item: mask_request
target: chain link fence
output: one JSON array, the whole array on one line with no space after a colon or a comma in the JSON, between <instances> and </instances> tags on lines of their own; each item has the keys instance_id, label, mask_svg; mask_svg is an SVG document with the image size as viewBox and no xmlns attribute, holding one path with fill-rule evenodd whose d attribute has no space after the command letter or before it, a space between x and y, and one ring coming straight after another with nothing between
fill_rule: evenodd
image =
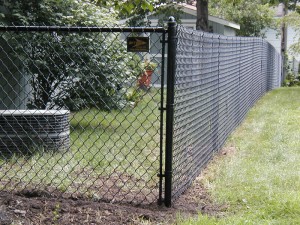
<instances>
[{"instance_id":1,"label":"chain link fence","mask_svg":"<svg viewBox=\"0 0 300 225\"><path fill-rule=\"evenodd\" d=\"M30 196L41 195L63 197L81 197L111 202L152 203L161 198L161 179L157 174L161 173L162 163L162 112L158 109L163 108L163 92L164 60L164 50L165 28L110 28L88 27L2 26L0 30L0 189L23 193ZM138 37L142 37L146 42L146 50L141 52ZM127 49L136 47L138 51ZM148 72L151 68L153 73Z\"/></svg>"},{"instance_id":2,"label":"chain link fence","mask_svg":"<svg viewBox=\"0 0 300 225\"><path fill-rule=\"evenodd\" d=\"M167 206L188 188L215 152L219 151L229 134L243 119L250 108L264 93L280 85L281 58L271 45L259 38L228 37L186 29L180 26L176 28L175 21L170 20L168 29L160 28L125 28L18 26L0 27L0 189L24 194L30 196L80 197L110 202L151 203L164 201ZM167 94L165 94L165 70L166 66L168 75L167 84ZM146 50L141 47L146 40ZM153 74L146 72L152 68ZM168 47L165 52L166 38ZM166 54L168 63L164 63Z\"/></svg>"},{"instance_id":3,"label":"chain link fence","mask_svg":"<svg viewBox=\"0 0 300 225\"><path fill-rule=\"evenodd\" d=\"M176 68L174 90L174 117L173 158L172 199L175 199L186 190L214 154L222 147L228 136L236 126L240 124L248 111L258 99L268 91L280 86L281 64L281 57L270 44L259 38L229 37L187 29L179 26L177 32L177 39Z\"/></svg>"}]
</instances>

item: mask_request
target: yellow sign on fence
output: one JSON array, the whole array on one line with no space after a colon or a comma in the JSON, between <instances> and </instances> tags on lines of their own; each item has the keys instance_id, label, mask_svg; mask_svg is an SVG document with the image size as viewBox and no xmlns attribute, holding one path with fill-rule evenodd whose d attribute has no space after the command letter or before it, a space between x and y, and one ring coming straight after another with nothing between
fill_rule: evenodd
<instances>
[{"instance_id":1,"label":"yellow sign on fence","mask_svg":"<svg viewBox=\"0 0 300 225\"><path fill-rule=\"evenodd\" d=\"M127 40L127 51L130 52L149 52L150 47L149 42L149 37L128 37Z\"/></svg>"}]
</instances>

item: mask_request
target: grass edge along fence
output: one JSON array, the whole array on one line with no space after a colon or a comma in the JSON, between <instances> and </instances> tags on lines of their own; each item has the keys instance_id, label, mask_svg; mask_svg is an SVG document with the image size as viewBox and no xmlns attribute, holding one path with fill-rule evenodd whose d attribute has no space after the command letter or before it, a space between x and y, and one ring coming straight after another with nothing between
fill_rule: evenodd
<instances>
[{"instance_id":1,"label":"grass edge along fence","mask_svg":"<svg viewBox=\"0 0 300 225\"><path fill-rule=\"evenodd\" d=\"M169 36L168 63L167 115L166 158L166 175L165 202L166 206L171 206L172 202L177 198L188 188L204 166L208 163L214 153L220 150L229 135L243 120L246 114L256 101L268 91L280 86L280 82L282 64L280 55L271 44L260 38L246 37L230 37L197 31L179 26L175 29L175 21L169 28Z\"/></svg>"}]
</instances>

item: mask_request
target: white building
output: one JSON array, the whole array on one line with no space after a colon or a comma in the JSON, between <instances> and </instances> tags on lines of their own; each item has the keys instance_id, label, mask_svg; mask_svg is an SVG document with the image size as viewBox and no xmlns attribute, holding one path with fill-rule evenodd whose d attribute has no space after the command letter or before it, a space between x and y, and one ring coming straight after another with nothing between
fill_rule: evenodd
<instances>
[{"instance_id":1,"label":"white building","mask_svg":"<svg viewBox=\"0 0 300 225\"><path fill-rule=\"evenodd\" d=\"M236 31L240 29L240 25L233 22L228 21L224 19L209 15L208 17L208 21L209 29L210 27L212 33L216 33L221 34L227 36L236 36ZM181 23L182 26L194 29L196 29L197 11L197 9L195 5L191 5L184 3L180 4L179 3L180 10L181 8L182 13L180 17ZM151 22L151 26L156 26L158 22L159 18L157 15L153 14L154 15L148 15L146 19L150 21Z\"/></svg>"},{"instance_id":2,"label":"white building","mask_svg":"<svg viewBox=\"0 0 300 225\"><path fill-rule=\"evenodd\" d=\"M280 30L272 29L271 30L270 28L265 30L265 39L271 44L272 44L279 53L281 52L281 35ZM287 27L287 50L289 50L289 47L296 42L295 37L297 37L297 33L296 32L293 28L289 27ZM289 59L291 68L296 74L299 73L299 67L300 55L299 55L292 57ZM275 19L279 19L283 17L283 5L282 3L277 6L279 7L274 7L274 8L275 16L274 14Z\"/></svg>"}]
</instances>

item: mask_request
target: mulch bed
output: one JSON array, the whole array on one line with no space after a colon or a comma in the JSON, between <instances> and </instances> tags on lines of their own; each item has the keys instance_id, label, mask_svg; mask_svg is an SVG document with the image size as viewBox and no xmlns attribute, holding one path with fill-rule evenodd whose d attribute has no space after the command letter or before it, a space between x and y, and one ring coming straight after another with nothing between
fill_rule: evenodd
<instances>
[{"instance_id":1,"label":"mulch bed","mask_svg":"<svg viewBox=\"0 0 300 225\"><path fill-rule=\"evenodd\" d=\"M175 202L171 208L167 208L156 204L144 205L136 205L115 203L97 202L78 197L66 198L55 198L45 192L29 190L13 193L4 191L0 192L0 224L91 224L141 224L144 222L156 224L169 224L175 221L176 218L179 214L182 218L195 216L200 212L211 215L221 216L226 209L226 205L217 205L213 204L208 193L197 179L190 188Z\"/></svg>"}]
</instances>

